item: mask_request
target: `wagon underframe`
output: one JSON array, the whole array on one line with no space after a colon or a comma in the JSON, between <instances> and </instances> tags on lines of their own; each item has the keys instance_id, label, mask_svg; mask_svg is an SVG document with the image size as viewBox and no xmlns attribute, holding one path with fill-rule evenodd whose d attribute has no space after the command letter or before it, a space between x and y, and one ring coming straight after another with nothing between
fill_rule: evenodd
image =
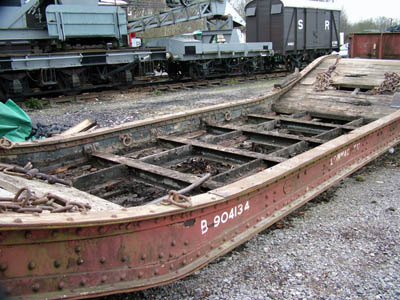
<instances>
[{"instance_id":1,"label":"wagon underframe","mask_svg":"<svg viewBox=\"0 0 400 300\"><path fill-rule=\"evenodd\" d=\"M204 173L211 172L213 176L199 188L192 191L191 207L183 209L173 205L149 205L99 212L61 214L56 217L48 215L5 216L2 221L0 263L0 282L10 297L35 299L82 298L143 289L167 283L187 275L244 242L302 205L399 142L400 136L400 113L396 113L364 126L363 118L346 121L338 119L321 119L311 114L298 114L290 116L249 114L245 120L217 124L205 123L194 132L170 136L160 136L149 147L120 155L97 151L91 154L91 162L97 166L86 174L72 178L76 187L103 193L102 189L106 183L127 180L132 184L138 182L157 189L161 197L170 189L179 189L198 181ZM203 170L192 167L201 162ZM110 197L121 195L125 190Z\"/></svg>"}]
</instances>

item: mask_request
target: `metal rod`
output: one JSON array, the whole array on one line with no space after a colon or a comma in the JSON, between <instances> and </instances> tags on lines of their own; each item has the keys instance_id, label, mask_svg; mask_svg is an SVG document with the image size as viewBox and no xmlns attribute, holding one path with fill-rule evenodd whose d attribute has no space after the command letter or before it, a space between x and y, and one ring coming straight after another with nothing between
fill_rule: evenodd
<instances>
[{"instance_id":1,"label":"metal rod","mask_svg":"<svg viewBox=\"0 0 400 300\"><path fill-rule=\"evenodd\" d=\"M204 176L199 179L199 181L195 182L188 186L178 191L179 194L184 194L190 191L199 186L209 179L211 176L211 174L210 173L206 173ZM169 195L165 195L165 196L158 198L148 203L145 204L147 205L152 204L156 204L161 202L165 200L169 197Z\"/></svg>"}]
</instances>

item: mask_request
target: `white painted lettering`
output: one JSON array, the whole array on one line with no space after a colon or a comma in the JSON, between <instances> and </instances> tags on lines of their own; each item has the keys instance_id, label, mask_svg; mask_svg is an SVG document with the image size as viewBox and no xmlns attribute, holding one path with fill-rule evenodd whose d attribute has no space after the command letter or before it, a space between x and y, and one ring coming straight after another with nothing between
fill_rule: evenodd
<instances>
[{"instance_id":1,"label":"white painted lettering","mask_svg":"<svg viewBox=\"0 0 400 300\"><path fill-rule=\"evenodd\" d=\"M209 226L212 227L216 228L223 224L227 223L230 220L232 220L244 213L246 211L250 209L250 205L248 200L244 205L240 204L231 208L230 210L225 211L220 214L215 215L213 219L213 223ZM207 220L203 219L200 223L201 231L202 234L206 234L208 232L209 228Z\"/></svg>"},{"instance_id":2,"label":"white painted lettering","mask_svg":"<svg viewBox=\"0 0 400 300\"><path fill-rule=\"evenodd\" d=\"M301 19L299 19L298 22L298 30L303 30L304 26L304 21Z\"/></svg>"},{"instance_id":3,"label":"white painted lettering","mask_svg":"<svg viewBox=\"0 0 400 300\"><path fill-rule=\"evenodd\" d=\"M204 234L208 231L207 220L201 220L201 230L202 234Z\"/></svg>"},{"instance_id":4,"label":"white painted lettering","mask_svg":"<svg viewBox=\"0 0 400 300\"><path fill-rule=\"evenodd\" d=\"M329 20L325 20L325 30L329 31L330 29L330 21Z\"/></svg>"}]
</instances>

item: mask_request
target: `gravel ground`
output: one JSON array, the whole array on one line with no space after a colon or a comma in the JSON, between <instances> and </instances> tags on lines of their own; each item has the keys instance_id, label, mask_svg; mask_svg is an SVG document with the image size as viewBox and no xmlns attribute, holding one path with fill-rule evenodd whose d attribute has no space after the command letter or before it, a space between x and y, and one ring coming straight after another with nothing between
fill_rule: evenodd
<instances>
[{"instance_id":1,"label":"gravel ground","mask_svg":"<svg viewBox=\"0 0 400 300\"><path fill-rule=\"evenodd\" d=\"M265 94L265 90L270 90L278 80L262 80L251 83L243 84L235 84L228 86L213 88L186 90L182 90L175 92L136 93L130 92L116 93L111 97L93 97L89 102L75 103L57 104L42 110L25 109L34 123L39 122L45 125L56 124L60 124L72 126L86 119L96 120L99 127L103 127L116 125L136 120L144 119L153 116L158 116L166 114L228 102L234 102L240 100L259 97Z\"/></svg>"},{"instance_id":2,"label":"gravel ground","mask_svg":"<svg viewBox=\"0 0 400 300\"><path fill-rule=\"evenodd\" d=\"M214 300L221 299L244 300L293 299L400 299L400 220L399 216L400 166L400 148L393 154L387 154L348 178L282 221L201 270L184 279L165 286L134 293L116 295L98 298L104 300L120 300L124 299L141 300ZM49 124L57 122L72 125L87 118L96 119L102 127L180 110L184 108L192 108L247 98L260 96L273 85L274 81L267 81L221 88L167 93L151 97L147 95L121 94L113 101L95 101L88 103L76 103L72 105L59 105L40 111L28 111L33 120Z\"/></svg>"}]
</instances>

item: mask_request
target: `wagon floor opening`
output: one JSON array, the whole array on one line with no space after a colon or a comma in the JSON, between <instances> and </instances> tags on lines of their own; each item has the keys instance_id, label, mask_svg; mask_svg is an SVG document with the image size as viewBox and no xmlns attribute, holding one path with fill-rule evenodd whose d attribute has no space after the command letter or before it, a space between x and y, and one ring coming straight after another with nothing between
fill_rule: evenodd
<instances>
[{"instance_id":1,"label":"wagon floor opening","mask_svg":"<svg viewBox=\"0 0 400 300\"><path fill-rule=\"evenodd\" d=\"M197 183L206 175L211 174L209 179L184 194L190 196L209 191L266 169L309 150L365 124L363 119L344 120L339 118L322 118L310 113L302 112L291 115L261 114L250 114L244 119L219 123L202 122L200 126L191 131L180 134L157 137L155 142L122 154L104 152L100 149L92 154L88 164L68 169L57 175L72 180L74 187L122 206L127 207L142 205L167 195L170 190L179 191Z\"/></svg>"}]
</instances>

